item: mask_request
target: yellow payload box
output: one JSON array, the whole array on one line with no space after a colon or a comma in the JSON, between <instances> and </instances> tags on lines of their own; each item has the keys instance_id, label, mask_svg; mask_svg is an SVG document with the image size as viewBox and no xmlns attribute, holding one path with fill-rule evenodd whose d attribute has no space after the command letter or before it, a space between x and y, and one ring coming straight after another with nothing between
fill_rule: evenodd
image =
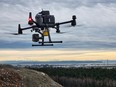
<instances>
[{"instance_id":1,"label":"yellow payload box","mask_svg":"<svg viewBox=\"0 0 116 87\"><path fill-rule=\"evenodd\" d=\"M46 36L48 36L48 30L44 30L46 31L43 31L43 35Z\"/></svg>"}]
</instances>

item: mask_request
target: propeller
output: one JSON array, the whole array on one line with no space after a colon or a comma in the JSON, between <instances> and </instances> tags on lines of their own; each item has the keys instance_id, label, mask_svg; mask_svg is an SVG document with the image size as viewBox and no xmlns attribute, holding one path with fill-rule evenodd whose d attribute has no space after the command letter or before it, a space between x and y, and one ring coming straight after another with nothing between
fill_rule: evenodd
<instances>
[{"instance_id":1,"label":"propeller","mask_svg":"<svg viewBox=\"0 0 116 87\"><path fill-rule=\"evenodd\" d=\"M83 24L78 24L73 27L84 27L83 26L85 25ZM67 28L72 27L71 25L65 25L62 27Z\"/></svg>"},{"instance_id":2,"label":"propeller","mask_svg":"<svg viewBox=\"0 0 116 87\"><path fill-rule=\"evenodd\" d=\"M16 35L20 35L17 33L11 33L9 34Z\"/></svg>"},{"instance_id":3,"label":"propeller","mask_svg":"<svg viewBox=\"0 0 116 87\"><path fill-rule=\"evenodd\" d=\"M13 32L15 33L9 33L11 32L7 33L4 34L6 34L17 35L29 35L27 34L20 34Z\"/></svg>"},{"instance_id":4,"label":"propeller","mask_svg":"<svg viewBox=\"0 0 116 87\"><path fill-rule=\"evenodd\" d=\"M23 33L21 27L21 26L22 25L18 24L18 33L8 33L6 34L18 35L22 35Z\"/></svg>"},{"instance_id":5,"label":"propeller","mask_svg":"<svg viewBox=\"0 0 116 87\"><path fill-rule=\"evenodd\" d=\"M29 34L24 34L12 33L4 33L6 34L17 35L27 35Z\"/></svg>"},{"instance_id":6,"label":"propeller","mask_svg":"<svg viewBox=\"0 0 116 87\"><path fill-rule=\"evenodd\" d=\"M58 32L60 33L56 33L59 34L63 34L68 32Z\"/></svg>"}]
</instances>

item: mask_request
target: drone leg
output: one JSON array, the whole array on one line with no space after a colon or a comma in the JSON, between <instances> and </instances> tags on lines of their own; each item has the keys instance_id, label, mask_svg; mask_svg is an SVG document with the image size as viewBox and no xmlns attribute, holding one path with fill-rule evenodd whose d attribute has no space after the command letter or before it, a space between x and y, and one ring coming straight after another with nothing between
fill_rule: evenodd
<instances>
[{"instance_id":1,"label":"drone leg","mask_svg":"<svg viewBox=\"0 0 116 87\"><path fill-rule=\"evenodd\" d=\"M42 35L42 45L44 45L44 35Z\"/></svg>"},{"instance_id":2,"label":"drone leg","mask_svg":"<svg viewBox=\"0 0 116 87\"><path fill-rule=\"evenodd\" d=\"M49 28L48 30L48 36L49 42L53 42L51 40L51 36L50 35Z\"/></svg>"}]
</instances>

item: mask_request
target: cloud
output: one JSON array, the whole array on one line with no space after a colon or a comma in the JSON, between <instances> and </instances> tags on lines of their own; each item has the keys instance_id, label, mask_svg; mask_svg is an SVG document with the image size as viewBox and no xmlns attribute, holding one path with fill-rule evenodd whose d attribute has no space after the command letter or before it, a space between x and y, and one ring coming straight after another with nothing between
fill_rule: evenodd
<instances>
[{"instance_id":1,"label":"cloud","mask_svg":"<svg viewBox=\"0 0 116 87\"><path fill-rule=\"evenodd\" d=\"M14 36L9 33L13 33L17 32L17 25L20 23L22 26L23 27L27 26L27 22L28 12L32 11L33 13L33 19L35 14L42 10L42 8L46 10L46 9L51 11L51 14L55 15L57 23L58 22L68 20L70 20L72 15L74 15L74 13L77 17L77 26L75 27L67 27L65 26L61 27L61 31L67 33L61 34L60 35L53 33L56 31L52 30L54 31L51 30L51 32L53 40L61 40L65 43L61 44L57 44L52 47L47 47L48 49L50 48L54 49L55 48L61 48L90 49L115 49L116 47L115 42L116 44L116 34L115 30L116 26L116 1L114 0L61 0L63 1L55 0L21 0L17 1L13 0L4 0L0 1L1 8L0 9L0 20L1 18L0 25L0 43L0 48L25 48L31 48L31 35L30 31L25 31L23 32L28 34L26 35ZM41 48L45 48L43 47L38 47ZM81 25L83 26L78 26Z\"/></svg>"}]
</instances>

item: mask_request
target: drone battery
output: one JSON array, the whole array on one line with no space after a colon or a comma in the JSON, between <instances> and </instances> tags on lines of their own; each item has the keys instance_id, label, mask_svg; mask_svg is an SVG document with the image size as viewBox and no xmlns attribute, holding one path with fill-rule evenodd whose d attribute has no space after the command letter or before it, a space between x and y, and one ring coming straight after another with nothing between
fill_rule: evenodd
<instances>
[{"instance_id":1,"label":"drone battery","mask_svg":"<svg viewBox=\"0 0 116 87\"><path fill-rule=\"evenodd\" d=\"M32 37L32 41L34 42L38 42L39 40L39 34L33 34Z\"/></svg>"},{"instance_id":2,"label":"drone battery","mask_svg":"<svg viewBox=\"0 0 116 87\"><path fill-rule=\"evenodd\" d=\"M48 11L43 11L41 12L40 13L40 14L45 15L50 15L50 12Z\"/></svg>"},{"instance_id":3,"label":"drone battery","mask_svg":"<svg viewBox=\"0 0 116 87\"><path fill-rule=\"evenodd\" d=\"M46 31L43 31L43 35L46 36L48 36L48 30L44 30Z\"/></svg>"},{"instance_id":4,"label":"drone battery","mask_svg":"<svg viewBox=\"0 0 116 87\"><path fill-rule=\"evenodd\" d=\"M55 19L53 15L45 15L41 16L43 17L43 23L45 24L49 24L47 25L51 24L55 24Z\"/></svg>"},{"instance_id":5,"label":"drone battery","mask_svg":"<svg viewBox=\"0 0 116 87\"><path fill-rule=\"evenodd\" d=\"M35 18L37 23L39 24L37 25L43 26L48 25L46 26L54 27L55 21L55 19L53 15L43 15L37 14Z\"/></svg>"}]
</instances>

